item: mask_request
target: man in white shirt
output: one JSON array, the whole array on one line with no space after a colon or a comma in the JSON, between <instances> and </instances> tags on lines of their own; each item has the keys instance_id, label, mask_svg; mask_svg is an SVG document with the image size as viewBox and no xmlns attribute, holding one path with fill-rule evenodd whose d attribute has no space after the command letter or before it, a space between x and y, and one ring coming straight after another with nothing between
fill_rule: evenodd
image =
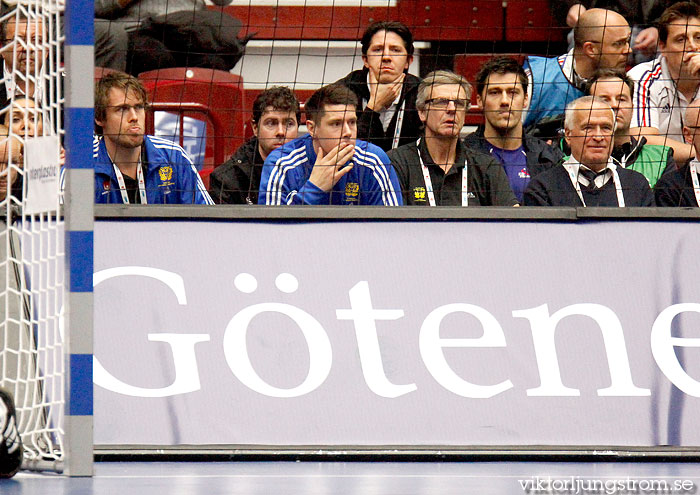
<instances>
[{"instance_id":1,"label":"man in white shirt","mask_svg":"<svg viewBox=\"0 0 700 495\"><path fill-rule=\"evenodd\" d=\"M45 27L41 18L29 19L24 17L20 12L19 16L12 15L0 24L0 54L3 60L3 80L0 86L0 103L16 95L28 96L39 102L46 101L41 85L36 85L27 75L37 77L42 81L44 72L44 60L42 56L42 45L45 39ZM17 77L17 73L24 75L26 77ZM25 48L19 39L24 41Z\"/></svg>"},{"instance_id":2,"label":"man in white shirt","mask_svg":"<svg viewBox=\"0 0 700 495\"><path fill-rule=\"evenodd\" d=\"M638 65L629 71L628 75L635 83L636 88L633 96L634 112L631 124L630 134L645 135L649 144L660 144L672 147L677 162L682 162L695 155L691 146L683 142L683 113L688 105L697 95L700 78L700 6L691 2L679 2L665 10L658 22L659 36L659 55L655 60Z\"/></svg>"}]
</instances>

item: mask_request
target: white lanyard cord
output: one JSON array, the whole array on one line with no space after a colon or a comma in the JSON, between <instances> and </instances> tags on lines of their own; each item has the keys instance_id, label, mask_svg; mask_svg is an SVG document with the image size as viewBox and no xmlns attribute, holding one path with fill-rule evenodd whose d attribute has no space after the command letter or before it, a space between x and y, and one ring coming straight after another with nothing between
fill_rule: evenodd
<instances>
[{"instance_id":1,"label":"white lanyard cord","mask_svg":"<svg viewBox=\"0 0 700 495\"><path fill-rule=\"evenodd\" d=\"M404 118L404 114L406 102L405 98L398 111L395 130L393 139L392 144L392 149L398 148L402 127Z\"/></svg>"},{"instance_id":2,"label":"white lanyard cord","mask_svg":"<svg viewBox=\"0 0 700 495\"><path fill-rule=\"evenodd\" d=\"M565 165L569 174L569 177L584 207L587 207L582 193L581 186L578 180L578 168L571 165ZM625 207L625 202L621 184L617 170L613 168L611 169L614 187L615 187L618 204L619 207Z\"/></svg>"},{"instance_id":3,"label":"white lanyard cord","mask_svg":"<svg viewBox=\"0 0 700 495\"><path fill-rule=\"evenodd\" d=\"M398 147L399 143L404 119L405 111L406 100L404 99L397 113L396 125L392 142L392 150ZM367 107L368 100L363 99L363 107Z\"/></svg>"},{"instance_id":4,"label":"white lanyard cord","mask_svg":"<svg viewBox=\"0 0 700 495\"><path fill-rule=\"evenodd\" d=\"M697 172L697 167L695 162L696 161L692 160L689 165L690 171L696 203L700 206L700 183Z\"/></svg>"},{"instance_id":5,"label":"white lanyard cord","mask_svg":"<svg viewBox=\"0 0 700 495\"><path fill-rule=\"evenodd\" d=\"M430 206L436 206L436 204L432 182L428 168L423 162L420 150L420 145L421 139L419 138L416 143L417 151L423 174L429 203ZM462 173L461 194L461 203L462 207L468 207L468 180L467 161L465 157L465 161Z\"/></svg>"},{"instance_id":6,"label":"white lanyard cord","mask_svg":"<svg viewBox=\"0 0 700 495\"><path fill-rule=\"evenodd\" d=\"M140 199L141 204L147 204L147 198L144 177L141 162L139 159L137 170L137 177ZM125 181L121 172L117 166L113 162L113 166L118 183L123 203L126 204L130 203L126 189Z\"/></svg>"}]
</instances>

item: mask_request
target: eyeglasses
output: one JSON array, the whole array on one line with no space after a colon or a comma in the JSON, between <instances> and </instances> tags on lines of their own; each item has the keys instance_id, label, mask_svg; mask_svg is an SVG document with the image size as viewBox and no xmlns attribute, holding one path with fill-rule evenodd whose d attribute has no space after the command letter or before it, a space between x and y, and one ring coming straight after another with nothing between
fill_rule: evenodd
<instances>
[{"instance_id":1,"label":"eyeglasses","mask_svg":"<svg viewBox=\"0 0 700 495\"><path fill-rule=\"evenodd\" d=\"M426 100L426 104L430 104L433 108L440 109L444 109L448 108L449 104L452 102L457 110L463 110L467 108L468 104L468 99L458 99L436 98Z\"/></svg>"}]
</instances>

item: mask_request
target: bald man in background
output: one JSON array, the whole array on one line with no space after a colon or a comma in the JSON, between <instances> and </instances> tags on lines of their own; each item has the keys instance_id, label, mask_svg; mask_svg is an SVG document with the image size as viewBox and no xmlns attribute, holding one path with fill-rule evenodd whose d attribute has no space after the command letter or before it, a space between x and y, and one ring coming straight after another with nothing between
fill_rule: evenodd
<instances>
[{"instance_id":1,"label":"bald man in background","mask_svg":"<svg viewBox=\"0 0 700 495\"><path fill-rule=\"evenodd\" d=\"M526 127L539 122L545 118L563 114L567 104L584 95L585 82L597 70L603 68L624 69L630 50L631 29L624 17L614 11L596 8L588 10L580 15L574 31L574 48L567 53L558 57L549 58L534 56L527 57L524 65L532 89L530 102L524 123Z\"/></svg>"}]
</instances>

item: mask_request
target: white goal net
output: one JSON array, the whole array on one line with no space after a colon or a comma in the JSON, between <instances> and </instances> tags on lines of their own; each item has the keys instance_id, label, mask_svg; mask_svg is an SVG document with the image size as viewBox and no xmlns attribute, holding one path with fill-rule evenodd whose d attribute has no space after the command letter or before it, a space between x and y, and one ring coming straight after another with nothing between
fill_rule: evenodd
<instances>
[{"instance_id":1,"label":"white goal net","mask_svg":"<svg viewBox=\"0 0 700 495\"><path fill-rule=\"evenodd\" d=\"M4 36L1 54L4 62L4 88L6 97L0 104L0 166L6 165L0 176L0 210L2 214L0 245L0 312L0 376L3 386L14 395L25 452L25 468L61 470L63 458L64 374L64 341L60 315L64 299L63 268L64 260L63 237L57 190L46 193L33 187L39 177L55 175L55 167L36 167L45 163L58 164L61 151L59 136L62 132L62 90L61 57L63 4L53 0L21 1L6 7L0 20Z\"/></svg>"}]
</instances>

